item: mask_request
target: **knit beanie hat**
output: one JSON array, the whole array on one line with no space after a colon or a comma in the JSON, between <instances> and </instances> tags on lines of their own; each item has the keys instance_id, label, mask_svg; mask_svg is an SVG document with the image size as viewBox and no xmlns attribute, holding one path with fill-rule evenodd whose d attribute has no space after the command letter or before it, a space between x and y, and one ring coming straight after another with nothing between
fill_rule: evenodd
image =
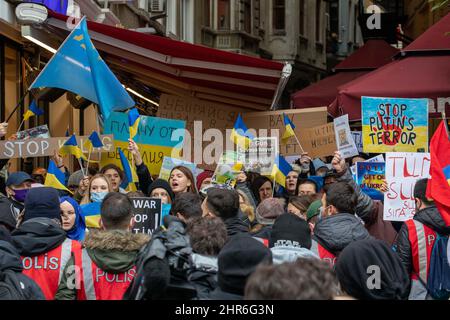
<instances>
[{"instance_id":1,"label":"knit beanie hat","mask_svg":"<svg viewBox=\"0 0 450 320\"><path fill-rule=\"evenodd\" d=\"M344 291L351 296L357 299L364 300L407 300L410 289L410 280L407 272L396 253L383 241L371 238L354 242L349 245L341 252L335 268L337 277ZM373 273L368 272L370 266L377 266L379 269L379 278L380 284L379 289L369 287L367 283L373 275Z\"/></svg>"},{"instance_id":2,"label":"knit beanie hat","mask_svg":"<svg viewBox=\"0 0 450 320\"><path fill-rule=\"evenodd\" d=\"M273 225L278 217L285 213L284 199L274 198L265 199L265 200L259 204L256 210L256 219L259 224L268 225Z\"/></svg>"},{"instance_id":3,"label":"knit beanie hat","mask_svg":"<svg viewBox=\"0 0 450 320\"><path fill-rule=\"evenodd\" d=\"M299 217L290 213L279 216L273 225L269 244L271 248L279 246L291 246L293 247L310 249L312 244L311 237L311 231L307 222Z\"/></svg>"},{"instance_id":4,"label":"knit beanie hat","mask_svg":"<svg viewBox=\"0 0 450 320\"><path fill-rule=\"evenodd\" d=\"M35 218L42 217L61 220L60 209L60 204L58 191L56 189L48 187L42 187L40 188L33 188L28 191L24 204L25 208L25 213L23 222Z\"/></svg>"},{"instance_id":5,"label":"knit beanie hat","mask_svg":"<svg viewBox=\"0 0 450 320\"><path fill-rule=\"evenodd\" d=\"M166 190L172 202L175 200L175 195L171 188L169 184L166 180L161 179L157 179L151 183L148 189L148 193L146 194L150 195L154 189L161 188L165 190Z\"/></svg>"},{"instance_id":6,"label":"knit beanie hat","mask_svg":"<svg viewBox=\"0 0 450 320\"><path fill-rule=\"evenodd\" d=\"M322 203L321 200L317 200L312 203L311 204L308 209L306 213L307 215L307 219L308 221L312 218L320 214L320 207L322 207Z\"/></svg>"},{"instance_id":7,"label":"knit beanie hat","mask_svg":"<svg viewBox=\"0 0 450 320\"><path fill-rule=\"evenodd\" d=\"M83 178L83 172L80 170L77 171L71 174L68 180L68 186L79 186L80 183Z\"/></svg>"},{"instance_id":8,"label":"knit beanie hat","mask_svg":"<svg viewBox=\"0 0 450 320\"><path fill-rule=\"evenodd\" d=\"M218 286L225 292L239 295L243 295L247 279L256 269L259 264L264 263L272 264L272 253L263 243L247 235L239 235L232 238L227 243L220 252L218 258Z\"/></svg>"},{"instance_id":9,"label":"knit beanie hat","mask_svg":"<svg viewBox=\"0 0 450 320\"><path fill-rule=\"evenodd\" d=\"M202 172L197 176L196 181L197 190L200 190L202 184L204 180L208 178L212 178L214 174L215 173L209 170L206 170Z\"/></svg>"}]
</instances>

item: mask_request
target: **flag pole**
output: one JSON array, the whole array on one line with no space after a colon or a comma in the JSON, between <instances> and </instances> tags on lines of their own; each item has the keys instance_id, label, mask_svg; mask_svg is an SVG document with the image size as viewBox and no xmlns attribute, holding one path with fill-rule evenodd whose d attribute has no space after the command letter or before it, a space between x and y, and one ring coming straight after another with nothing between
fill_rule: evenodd
<instances>
[{"instance_id":1,"label":"flag pole","mask_svg":"<svg viewBox=\"0 0 450 320\"><path fill-rule=\"evenodd\" d=\"M84 170L84 169L81 162L81 158L77 158L80 166L80 169L82 172L84 178L86 176Z\"/></svg>"},{"instance_id":2,"label":"flag pole","mask_svg":"<svg viewBox=\"0 0 450 320\"><path fill-rule=\"evenodd\" d=\"M22 120L17 130L17 132L19 132L21 128L24 123L25 119L22 119Z\"/></svg>"},{"instance_id":3,"label":"flag pole","mask_svg":"<svg viewBox=\"0 0 450 320\"><path fill-rule=\"evenodd\" d=\"M18 103L15 107L11 112L5 121L7 123L18 109L19 107L23 102L25 98L29 91L27 89L25 92Z\"/></svg>"},{"instance_id":4,"label":"flag pole","mask_svg":"<svg viewBox=\"0 0 450 320\"><path fill-rule=\"evenodd\" d=\"M88 171L90 159L92 150L92 148L89 148L88 161L87 159L86 171L84 172L88 173L90 171Z\"/></svg>"},{"instance_id":5,"label":"flag pole","mask_svg":"<svg viewBox=\"0 0 450 320\"><path fill-rule=\"evenodd\" d=\"M294 136L297 142L301 149L302 154L305 153L303 148L300 142L295 133L294 131Z\"/></svg>"}]
</instances>

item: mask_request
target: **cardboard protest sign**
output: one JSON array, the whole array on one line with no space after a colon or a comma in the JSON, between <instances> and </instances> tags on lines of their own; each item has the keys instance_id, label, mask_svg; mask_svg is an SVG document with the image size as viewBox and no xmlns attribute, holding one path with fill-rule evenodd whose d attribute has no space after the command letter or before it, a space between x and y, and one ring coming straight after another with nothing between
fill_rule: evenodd
<instances>
[{"instance_id":1,"label":"cardboard protest sign","mask_svg":"<svg viewBox=\"0 0 450 320\"><path fill-rule=\"evenodd\" d=\"M349 123L348 115L345 115L338 118L334 119L334 126L336 141L337 148L340 152L344 159L358 155L359 153L352 135L350 130Z\"/></svg>"},{"instance_id":2,"label":"cardboard protest sign","mask_svg":"<svg viewBox=\"0 0 450 320\"><path fill-rule=\"evenodd\" d=\"M151 198L132 198L133 210L135 223L133 227L133 233L140 233L147 234L151 235L161 223L161 218L162 206L161 199Z\"/></svg>"},{"instance_id":3,"label":"cardboard protest sign","mask_svg":"<svg viewBox=\"0 0 450 320\"><path fill-rule=\"evenodd\" d=\"M384 220L391 221L406 221L414 217L415 211L415 205L413 192L416 181L425 178L429 178L431 158L429 153L386 153L386 178L389 190L384 197Z\"/></svg>"},{"instance_id":4,"label":"cardboard protest sign","mask_svg":"<svg viewBox=\"0 0 450 320\"><path fill-rule=\"evenodd\" d=\"M168 181L170 177L170 173L174 167L178 166L182 166L186 167L191 170L195 177L200 173L203 171L199 169L198 169L196 165L193 163L182 160L169 157L164 157L164 158L160 171L159 178Z\"/></svg>"},{"instance_id":5,"label":"cardboard protest sign","mask_svg":"<svg viewBox=\"0 0 450 320\"><path fill-rule=\"evenodd\" d=\"M384 199L384 194L380 191L383 183L385 179L385 162L358 162L357 165L357 183L363 192L370 196L373 200L380 200L380 201Z\"/></svg>"},{"instance_id":6,"label":"cardboard protest sign","mask_svg":"<svg viewBox=\"0 0 450 320\"><path fill-rule=\"evenodd\" d=\"M37 157L53 156L55 149L57 152L66 141L67 141L68 137L56 137L54 138L35 138L22 140L0 141L0 159L24 158L26 157L30 158ZM99 152L110 152L114 150L113 135L101 135L100 138L105 147L97 149L95 150ZM89 153L84 147L84 142L89 139L87 135L82 137L77 137L78 145L84 153Z\"/></svg>"},{"instance_id":7,"label":"cardboard protest sign","mask_svg":"<svg viewBox=\"0 0 450 320\"><path fill-rule=\"evenodd\" d=\"M359 153L361 153L363 152L363 148L362 133L361 131L351 131L351 134L355 143L356 146Z\"/></svg>"},{"instance_id":8,"label":"cardboard protest sign","mask_svg":"<svg viewBox=\"0 0 450 320\"><path fill-rule=\"evenodd\" d=\"M250 144L249 149L245 150L239 150L238 155L238 161L243 163L245 171L249 171L258 173L262 175L271 175L273 167L276 157L279 153L279 148L278 139L275 137L260 137L252 140Z\"/></svg>"},{"instance_id":9,"label":"cardboard protest sign","mask_svg":"<svg viewBox=\"0 0 450 320\"><path fill-rule=\"evenodd\" d=\"M310 129L302 130L302 145L305 151L308 152L310 157L315 158L325 156L329 156L333 154L337 149L335 132L333 123L328 123L328 124L315 127Z\"/></svg>"},{"instance_id":10,"label":"cardboard protest sign","mask_svg":"<svg viewBox=\"0 0 450 320\"><path fill-rule=\"evenodd\" d=\"M184 141L184 135L185 123L184 121L165 119L155 117L141 116L138 132L134 139L138 145L144 162L152 175L159 172L165 156L178 158ZM128 150L128 139L130 138L128 118L126 113L113 112L104 125L104 134L113 134L114 138L115 150L102 155L101 162L101 166L111 163L115 164L121 167L120 157L117 148L120 147L130 162L132 157Z\"/></svg>"},{"instance_id":11,"label":"cardboard protest sign","mask_svg":"<svg viewBox=\"0 0 450 320\"><path fill-rule=\"evenodd\" d=\"M362 113L363 117L362 121L363 145L364 152L371 153L396 152L428 152L428 99L377 98L369 97L362 97Z\"/></svg>"},{"instance_id":12,"label":"cardboard protest sign","mask_svg":"<svg viewBox=\"0 0 450 320\"><path fill-rule=\"evenodd\" d=\"M238 153L229 151L224 153L220 159L211 181L212 184L215 185L225 186L229 188L234 188L236 184L237 180L237 174L243 170L243 163L238 161L239 157Z\"/></svg>"},{"instance_id":13,"label":"cardboard protest sign","mask_svg":"<svg viewBox=\"0 0 450 320\"><path fill-rule=\"evenodd\" d=\"M24 140L34 138L50 138L49 129L47 125L41 125L43 126L39 126L21 131L17 132L16 135L17 140Z\"/></svg>"},{"instance_id":14,"label":"cardboard protest sign","mask_svg":"<svg viewBox=\"0 0 450 320\"><path fill-rule=\"evenodd\" d=\"M278 138L280 154L284 156L301 156L301 149L296 140L295 137L291 137L286 144L282 144L281 137L283 136L285 129L283 118L283 114L286 114L287 116L296 127L294 131L303 148L306 149L305 145L309 137L304 136L303 130L327 124L327 107L318 107L317 108L299 109L295 109L278 111L256 112L246 113L242 115L245 123L249 129L253 129L257 130L258 136L269 136Z\"/></svg>"}]
</instances>

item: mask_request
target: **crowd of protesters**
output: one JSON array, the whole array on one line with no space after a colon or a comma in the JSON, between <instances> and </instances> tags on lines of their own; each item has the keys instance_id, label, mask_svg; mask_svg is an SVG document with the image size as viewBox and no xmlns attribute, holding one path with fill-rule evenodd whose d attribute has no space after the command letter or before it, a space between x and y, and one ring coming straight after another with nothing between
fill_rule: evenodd
<instances>
[{"instance_id":1,"label":"crowd of protesters","mask_svg":"<svg viewBox=\"0 0 450 320\"><path fill-rule=\"evenodd\" d=\"M416 262L420 236L413 241L411 224L393 223L382 220L383 204L365 195L351 177L350 166L357 161L365 161L360 157L345 161L338 152L328 159L312 159L303 153L286 178L286 188L280 188L269 178L250 172L239 172L235 188L220 188L210 184L213 172L205 171L197 177L186 167L178 166L171 171L169 180L153 179L142 159L136 143L130 139L129 146L139 179L138 192L128 194L120 186L125 176L120 168L111 164L97 170L91 167L86 177L81 170L70 174L57 153L53 158L67 178L66 184L73 194L43 186L46 173L44 168L36 168L29 174L25 172L9 172L0 194L0 273L5 274L0 283L0 299L119 300L193 299L198 300L289 299L385 299L398 300L431 298L419 275L421 266ZM162 199L162 203L171 205L170 214L151 236L132 233L134 221L131 198L140 195ZM450 234L432 200L426 197L427 180L418 180L414 192L416 207L415 223L441 235ZM99 220L88 220L84 213L93 206L99 206ZM368 285L373 276L377 277L373 286ZM369 272L374 265L378 268L378 273Z\"/></svg>"}]
</instances>

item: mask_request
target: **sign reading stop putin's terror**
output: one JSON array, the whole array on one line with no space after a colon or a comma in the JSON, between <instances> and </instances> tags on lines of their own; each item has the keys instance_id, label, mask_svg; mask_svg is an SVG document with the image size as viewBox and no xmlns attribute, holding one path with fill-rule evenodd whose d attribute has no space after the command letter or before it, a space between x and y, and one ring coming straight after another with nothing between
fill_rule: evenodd
<instances>
[{"instance_id":1,"label":"sign reading stop putin's terror","mask_svg":"<svg viewBox=\"0 0 450 320\"><path fill-rule=\"evenodd\" d=\"M59 150L63 144L67 141L68 137L58 137L54 138L38 138L22 140L0 141L0 159L27 158L53 156L55 151ZM111 152L114 148L113 139L113 135L101 135L100 138L104 146L101 148L95 149L95 152ZM77 137L78 145L85 154L89 151L84 149L84 142L88 139L87 135L82 137Z\"/></svg>"}]
</instances>

